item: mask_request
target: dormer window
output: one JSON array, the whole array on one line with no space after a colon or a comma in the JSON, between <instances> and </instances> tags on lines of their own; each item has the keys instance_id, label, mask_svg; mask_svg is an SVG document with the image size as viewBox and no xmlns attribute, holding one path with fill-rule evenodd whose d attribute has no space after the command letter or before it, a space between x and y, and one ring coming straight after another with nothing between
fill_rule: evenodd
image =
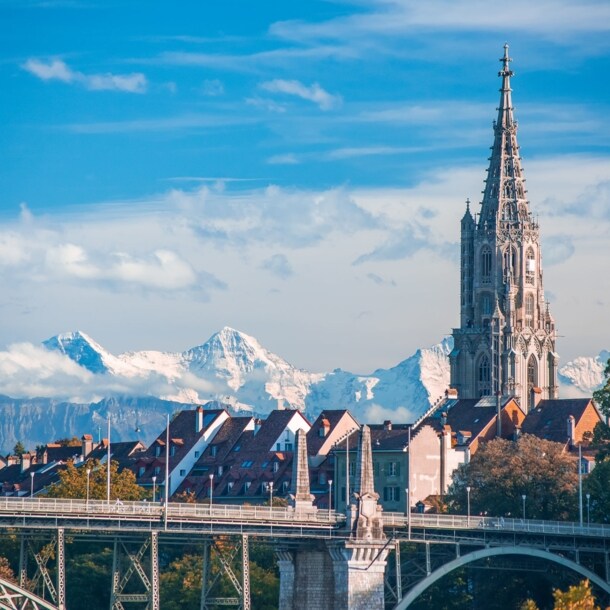
<instances>
[{"instance_id":1,"label":"dormer window","mask_svg":"<svg viewBox=\"0 0 610 610\"><path fill-rule=\"evenodd\" d=\"M218 447L215 445L214 444L211 448L210 452L212 457L216 457L217 453L217 451Z\"/></svg>"},{"instance_id":2,"label":"dormer window","mask_svg":"<svg viewBox=\"0 0 610 610\"><path fill-rule=\"evenodd\" d=\"M175 456L176 449L175 445L172 445L170 449L170 456Z\"/></svg>"},{"instance_id":3,"label":"dormer window","mask_svg":"<svg viewBox=\"0 0 610 610\"><path fill-rule=\"evenodd\" d=\"M155 448L155 456L158 457L161 455L161 446L159 445L158 444Z\"/></svg>"},{"instance_id":4,"label":"dormer window","mask_svg":"<svg viewBox=\"0 0 610 610\"><path fill-rule=\"evenodd\" d=\"M279 469L279 462L275 461L274 460L272 469L274 473L278 471Z\"/></svg>"}]
</instances>

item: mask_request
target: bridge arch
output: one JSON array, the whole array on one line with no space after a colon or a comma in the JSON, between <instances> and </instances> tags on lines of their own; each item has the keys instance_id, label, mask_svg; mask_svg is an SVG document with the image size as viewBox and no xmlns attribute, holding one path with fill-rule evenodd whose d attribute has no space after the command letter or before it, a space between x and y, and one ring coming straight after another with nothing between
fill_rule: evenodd
<instances>
[{"instance_id":1,"label":"bridge arch","mask_svg":"<svg viewBox=\"0 0 610 610\"><path fill-rule=\"evenodd\" d=\"M512 546L508 547L496 547L477 550L457 558L436 570L413 587L394 608L394 610L406 610L415 599L429 587L438 580L452 571L469 563L489 557L505 555L524 555L551 561L578 573L589 580L610 595L610 584L596 574L573 561L550 552L532 548Z\"/></svg>"},{"instance_id":2,"label":"bridge arch","mask_svg":"<svg viewBox=\"0 0 610 610\"><path fill-rule=\"evenodd\" d=\"M19 610L58 610L56 606L32 593L20 587L13 583L0 578L0 608L19 608Z\"/></svg>"}]
</instances>

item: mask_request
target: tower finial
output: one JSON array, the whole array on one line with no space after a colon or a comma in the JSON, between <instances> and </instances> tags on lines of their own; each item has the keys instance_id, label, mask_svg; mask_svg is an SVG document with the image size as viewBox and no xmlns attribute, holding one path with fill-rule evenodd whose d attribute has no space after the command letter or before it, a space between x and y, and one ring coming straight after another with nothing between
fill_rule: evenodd
<instances>
[{"instance_id":1,"label":"tower finial","mask_svg":"<svg viewBox=\"0 0 610 610\"><path fill-rule=\"evenodd\" d=\"M467 207L466 211L469 212L470 212L470 199L468 198L467 197L466 202Z\"/></svg>"},{"instance_id":2,"label":"tower finial","mask_svg":"<svg viewBox=\"0 0 610 610\"><path fill-rule=\"evenodd\" d=\"M508 49L509 51L509 47L508 43L505 43L504 48L504 53L503 57L498 60L502 63L502 70L499 71L498 76L506 78L513 76L514 72L510 69L509 65L512 60L509 56Z\"/></svg>"}]
</instances>

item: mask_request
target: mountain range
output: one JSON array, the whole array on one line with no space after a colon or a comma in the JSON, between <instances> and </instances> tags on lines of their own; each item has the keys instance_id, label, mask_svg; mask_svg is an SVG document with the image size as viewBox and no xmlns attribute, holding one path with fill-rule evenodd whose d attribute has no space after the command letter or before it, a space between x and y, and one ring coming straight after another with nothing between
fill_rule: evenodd
<instances>
[{"instance_id":1,"label":"mountain range","mask_svg":"<svg viewBox=\"0 0 610 610\"><path fill-rule=\"evenodd\" d=\"M219 401L235 412L246 412L262 416L277 408L299 409L313 419L324 409L348 408L360 421L374 422L389 419L405 422L414 421L442 396L449 383L448 355L453 346L450 336L432 347L419 349L411 356L389 369L378 369L370 374L360 375L337 369L329 373L313 373L296 367L264 348L255 338L226 326L203 344L181 352L139 351L113 355L84 333L79 331L60 334L43 342L43 349L31 356L54 359L52 366L72 375L68 390L48 391L53 379L47 364L44 368L47 384L45 397L23 394L18 397L0 396L0 451L7 452L19 439L29 448L58 438L87 433L105 437L108 417L114 439L140 438L149 443L163 427L165 416L187 405ZM605 351L593 358L580 357L560 368L561 396L566 397L588 395L602 382L604 365L610 354ZM31 383L30 393L43 384Z\"/></svg>"}]
</instances>

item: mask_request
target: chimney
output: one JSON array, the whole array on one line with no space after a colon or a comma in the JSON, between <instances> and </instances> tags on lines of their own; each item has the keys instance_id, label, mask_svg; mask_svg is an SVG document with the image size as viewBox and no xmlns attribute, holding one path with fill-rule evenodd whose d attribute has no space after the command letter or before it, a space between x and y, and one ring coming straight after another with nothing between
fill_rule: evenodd
<instances>
[{"instance_id":1,"label":"chimney","mask_svg":"<svg viewBox=\"0 0 610 610\"><path fill-rule=\"evenodd\" d=\"M29 453L25 453L21 455L21 471L22 473L26 471L30 468L32 461L32 455Z\"/></svg>"},{"instance_id":2,"label":"chimney","mask_svg":"<svg viewBox=\"0 0 610 610\"><path fill-rule=\"evenodd\" d=\"M573 415L569 415L567 419L567 429L568 441L570 446L575 446L575 419Z\"/></svg>"},{"instance_id":3,"label":"chimney","mask_svg":"<svg viewBox=\"0 0 610 610\"><path fill-rule=\"evenodd\" d=\"M392 421L390 420L385 420L383 426L384 424L384 429L390 431L388 430L392 430Z\"/></svg>"},{"instance_id":4,"label":"chimney","mask_svg":"<svg viewBox=\"0 0 610 610\"><path fill-rule=\"evenodd\" d=\"M448 388L448 390L446 390L446 397L449 399L457 399L458 397L458 390L455 388Z\"/></svg>"},{"instance_id":5,"label":"chimney","mask_svg":"<svg viewBox=\"0 0 610 610\"><path fill-rule=\"evenodd\" d=\"M198 433L202 431L203 430L204 420L204 409L200 406L198 406L196 410L196 432Z\"/></svg>"},{"instance_id":6,"label":"chimney","mask_svg":"<svg viewBox=\"0 0 610 610\"><path fill-rule=\"evenodd\" d=\"M84 460L91 452L93 448L93 438L91 434L84 434L81 439L82 443L82 456Z\"/></svg>"}]
</instances>

